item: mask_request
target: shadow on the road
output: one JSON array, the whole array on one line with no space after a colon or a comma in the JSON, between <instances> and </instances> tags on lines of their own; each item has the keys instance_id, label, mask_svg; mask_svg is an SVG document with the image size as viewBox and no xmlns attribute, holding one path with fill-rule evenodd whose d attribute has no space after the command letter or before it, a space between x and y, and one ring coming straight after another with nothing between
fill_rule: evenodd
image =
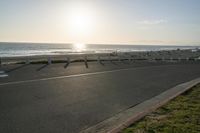
<instances>
[{"instance_id":1,"label":"shadow on the road","mask_svg":"<svg viewBox=\"0 0 200 133\"><path fill-rule=\"evenodd\" d=\"M125 64L129 65L130 63L130 62L126 60L125 60L120 61L124 64Z\"/></svg>"},{"instance_id":2,"label":"shadow on the road","mask_svg":"<svg viewBox=\"0 0 200 133\"><path fill-rule=\"evenodd\" d=\"M22 68L29 65L30 64L25 64L18 66L14 68L7 70L6 69L6 73L9 73Z\"/></svg>"},{"instance_id":3,"label":"shadow on the road","mask_svg":"<svg viewBox=\"0 0 200 133\"><path fill-rule=\"evenodd\" d=\"M110 62L115 65L118 65L115 61L111 60Z\"/></svg>"},{"instance_id":4,"label":"shadow on the road","mask_svg":"<svg viewBox=\"0 0 200 133\"><path fill-rule=\"evenodd\" d=\"M50 64L44 64L44 65L37 69L37 71L40 71L48 66Z\"/></svg>"},{"instance_id":5,"label":"shadow on the road","mask_svg":"<svg viewBox=\"0 0 200 133\"><path fill-rule=\"evenodd\" d=\"M99 61L99 63L103 66L106 64L102 62L104 61Z\"/></svg>"}]
</instances>

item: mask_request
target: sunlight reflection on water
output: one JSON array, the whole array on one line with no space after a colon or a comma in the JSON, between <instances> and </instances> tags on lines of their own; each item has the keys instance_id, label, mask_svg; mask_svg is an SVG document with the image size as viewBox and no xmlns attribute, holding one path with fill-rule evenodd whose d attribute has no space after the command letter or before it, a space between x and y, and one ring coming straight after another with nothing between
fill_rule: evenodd
<instances>
[{"instance_id":1,"label":"sunlight reflection on water","mask_svg":"<svg viewBox=\"0 0 200 133\"><path fill-rule=\"evenodd\" d=\"M86 44L82 43L77 43L73 44L74 51L75 50L79 52L84 51L86 48Z\"/></svg>"}]
</instances>

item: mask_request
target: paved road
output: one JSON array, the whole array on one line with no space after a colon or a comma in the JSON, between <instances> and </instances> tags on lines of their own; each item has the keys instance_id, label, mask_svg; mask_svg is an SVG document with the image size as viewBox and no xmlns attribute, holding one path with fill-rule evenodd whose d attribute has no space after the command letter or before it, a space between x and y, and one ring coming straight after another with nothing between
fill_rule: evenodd
<instances>
[{"instance_id":1,"label":"paved road","mask_svg":"<svg viewBox=\"0 0 200 133\"><path fill-rule=\"evenodd\" d=\"M0 132L5 133L76 133L108 118L141 102L161 93L169 88L181 83L200 77L200 63L174 64L145 63L137 65L133 64L128 64L108 65L102 66L91 62L88 69L84 68L84 64L78 64L70 68L65 69L60 67L60 64L49 66L41 71L37 72L38 65L22 66L13 66L1 69L8 72L8 77L0 79Z\"/></svg>"}]
</instances>

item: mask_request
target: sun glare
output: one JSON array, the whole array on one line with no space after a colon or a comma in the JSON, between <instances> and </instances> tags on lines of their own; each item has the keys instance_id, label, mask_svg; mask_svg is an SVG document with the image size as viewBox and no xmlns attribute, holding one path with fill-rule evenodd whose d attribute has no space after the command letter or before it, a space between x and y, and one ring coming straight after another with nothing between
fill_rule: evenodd
<instances>
[{"instance_id":1,"label":"sun glare","mask_svg":"<svg viewBox=\"0 0 200 133\"><path fill-rule=\"evenodd\" d=\"M67 17L67 30L70 34L71 36L78 37L83 37L87 36L91 34L94 28L94 18L92 12L92 11L85 7L77 6L73 7L72 6L69 10L68 8Z\"/></svg>"},{"instance_id":2,"label":"sun glare","mask_svg":"<svg viewBox=\"0 0 200 133\"><path fill-rule=\"evenodd\" d=\"M73 44L75 50L78 51L82 51L86 48L85 44L81 43L77 43Z\"/></svg>"}]
</instances>

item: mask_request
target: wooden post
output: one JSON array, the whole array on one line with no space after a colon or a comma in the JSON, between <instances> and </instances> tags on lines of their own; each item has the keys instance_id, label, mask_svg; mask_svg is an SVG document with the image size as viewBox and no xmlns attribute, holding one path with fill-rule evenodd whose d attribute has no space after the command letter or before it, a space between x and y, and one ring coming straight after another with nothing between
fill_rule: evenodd
<instances>
[{"instance_id":1,"label":"wooden post","mask_svg":"<svg viewBox=\"0 0 200 133\"><path fill-rule=\"evenodd\" d=\"M52 64L52 62L51 57L48 57L48 65Z\"/></svg>"},{"instance_id":2,"label":"wooden post","mask_svg":"<svg viewBox=\"0 0 200 133\"><path fill-rule=\"evenodd\" d=\"M131 56L129 54L129 62L131 62Z\"/></svg>"},{"instance_id":3,"label":"wooden post","mask_svg":"<svg viewBox=\"0 0 200 133\"><path fill-rule=\"evenodd\" d=\"M134 57L132 55L131 59L134 63Z\"/></svg>"},{"instance_id":4,"label":"wooden post","mask_svg":"<svg viewBox=\"0 0 200 133\"><path fill-rule=\"evenodd\" d=\"M109 61L111 61L111 55L109 53L108 57L109 55Z\"/></svg>"},{"instance_id":5,"label":"wooden post","mask_svg":"<svg viewBox=\"0 0 200 133\"><path fill-rule=\"evenodd\" d=\"M2 65L2 58L0 56L0 68Z\"/></svg>"},{"instance_id":6,"label":"wooden post","mask_svg":"<svg viewBox=\"0 0 200 133\"><path fill-rule=\"evenodd\" d=\"M100 64L101 61L100 56L98 56L98 61Z\"/></svg>"},{"instance_id":7,"label":"wooden post","mask_svg":"<svg viewBox=\"0 0 200 133\"><path fill-rule=\"evenodd\" d=\"M84 58L84 60L86 68L88 68L87 57L86 55Z\"/></svg>"},{"instance_id":8,"label":"wooden post","mask_svg":"<svg viewBox=\"0 0 200 133\"><path fill-rule=\"evenodd\" d=\"M70 64L70 59L71 58L67 57L67 63Z\"/></svg>"},{"instance_id":9,"label":"wooden post","mask_svg":"<svg viewBox=\"0 0 200 133\"><path fill-rule=\"evenodd\" d=\"M64 68L67 68L70 63L70 58L68 56L66 59L66 66L65 64Z\"/></svg>"},{"instance_id":10,"label":"wooden post","mask_svg":"<svg viewBox=\"0 0 200 133\"><path fill-rule=\"evenodd\" d=\"M29 58L26 58L26 64L30 64L30 62Z\"/></svg>"}]
</instances>

